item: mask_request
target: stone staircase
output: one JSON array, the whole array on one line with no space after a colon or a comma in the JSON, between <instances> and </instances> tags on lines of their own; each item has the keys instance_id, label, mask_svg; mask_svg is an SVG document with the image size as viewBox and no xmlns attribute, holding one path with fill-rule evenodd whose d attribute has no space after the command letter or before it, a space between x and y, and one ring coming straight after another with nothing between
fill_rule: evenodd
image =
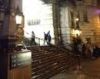
<instances>
[{"instance_id":1,"label":"stone staircase","mask_svg":"<svg viewBox=\"0 0 100 79\"><path fill-rule=\"evenodd\" d=\"M32 79L48 79L57 74L61 72L66 71L71 67L73 67L74 64L74 67L77 63L78 65L77 57L71 54L68 53L70 52L65 49L60 47L53 46L49 47L45 46L40 47L38 46L36 47L31 47L30 50L32 50Z\"/></svg>"}]
</instances>

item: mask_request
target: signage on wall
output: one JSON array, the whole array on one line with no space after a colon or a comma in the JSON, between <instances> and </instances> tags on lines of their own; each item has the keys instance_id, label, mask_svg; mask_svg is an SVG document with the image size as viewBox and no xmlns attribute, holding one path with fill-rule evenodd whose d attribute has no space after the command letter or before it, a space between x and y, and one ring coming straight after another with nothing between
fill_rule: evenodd
<instances>
[{"instance_id":1,"label":"signage on wall","mask_svg":"<svg viewBox=\"0 0 100 79\"><path fill-rule=\"evenodd\" d=\"M23 67L23 66L31 64L31 51L26 51L22 52L13 54L10 54L9 57L10 61L9 59L10 65L10 69L18 68L19 67Z\"/></svg>"},{"instance_id":2,"label":"signage on wall","mask_svg":"<svg viewBox=\"0 0 100 79\"><path fill-rule=\"evenodd\" d=\"M36 19L34 20L30 20L26 23L30 26L33 25L39 25L40 23L40 19Z\"/></svg>"}]
</instances>

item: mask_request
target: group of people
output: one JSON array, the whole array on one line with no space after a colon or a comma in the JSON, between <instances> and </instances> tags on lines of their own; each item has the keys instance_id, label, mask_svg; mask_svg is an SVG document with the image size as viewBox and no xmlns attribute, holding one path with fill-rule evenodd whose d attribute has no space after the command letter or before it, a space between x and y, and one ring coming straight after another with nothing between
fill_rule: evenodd
<instances>
[{"instance_id":1,"label":"group of people","mask_svg":"<svg viewBox=\"0 0 100 79\"><path fill-rule=\"evenodd\" d=\"M83 42L80 38L74 38L73 41L73 51L77 54L79 54L86 57L95 57L100 56L100 48L95 44L91 43L91 42L90 38L87 38L86 41L88 42L84 43Z\"/></svg>"},{"instance_id":2,"label":"group of people","mask_svg":"<svg viewBox=\"0 0 100 79\"><path fill-rule=\"evenodd\" d=\"M51 37L50 32L49 30L46 34L44 31L44 45L51 45ZM35 34L32 30L31 42L32 45L36 45L35 37L36 39Z\"/></svg>"}]
</instances>

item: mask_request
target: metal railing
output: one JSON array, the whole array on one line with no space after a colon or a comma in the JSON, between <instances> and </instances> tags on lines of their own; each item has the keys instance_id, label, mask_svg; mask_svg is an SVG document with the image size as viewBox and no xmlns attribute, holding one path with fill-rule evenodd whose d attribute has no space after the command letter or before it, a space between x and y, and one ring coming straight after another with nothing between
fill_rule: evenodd
<instances>
[{"instance_id":1,"label":"metal railing","mask_svg":"<svg viewBox=\"0 0 100 79\"><path fill-rule=\"evenodd\" d=\"M36 43L32 43L31 38L30 39L26 38L23 39L25 40L23 40L25 45L28 46L38 45L39 46L44 46L48 45L46 40L43 39L45 38L35 37L35 41L32 41ZM51 38L51 44L54 45L54 38Z\"/></svg>"}]
</instances>

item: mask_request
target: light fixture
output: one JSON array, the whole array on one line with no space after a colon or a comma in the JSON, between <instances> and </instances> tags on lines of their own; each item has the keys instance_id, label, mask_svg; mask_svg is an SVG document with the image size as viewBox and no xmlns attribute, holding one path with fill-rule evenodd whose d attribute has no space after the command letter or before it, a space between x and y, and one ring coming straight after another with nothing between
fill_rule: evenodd
<instances>
[{"instance_id":1,"label":"light fixture","mask_svg":"<svg viewBox=\"0 0 100 79\"><path fill-rule=\"evenodd\" d=\"M81 35L82 31L79 29L72 29L71 33L73 37L76 37Z\"/></svg>"},{"instance_id":2,"label":"light fixture","mask_svg":"<svg viewBox=\"0 0 100 79\"><path fill-rule=\"evenodd\" d=\"M80 30L79 23L79 18L75 18L76 27L72 29L71 33L73 37L76 37L81 35L82 31Z\"/></svg>"},{"instance_id":3,"label":"light fixture","mask_svg":"<svg viewBox=\"0 0 100 79\"><path fill-rule=\"evenodd\" d=\"M16 18L16 24L18 25L22 24L23 15L18 6L16 10L16 15L15 20Z\"/></svg>"},{"instance_id":4,"label":"light fixture","mask_svg":"<svg viewBox=\"0 0 100 79\"><path fill-rule=\"evenodd\" d=\"M25 31L23 29L24 25L23 27L24 16L22 12L21 12L19 7L17 7L16 10L15 20L16 22L16 40L17 38L16 44L22 44L23 38L23 33L24 35L23 31Z\"/></svg>"},{"instance_id":5,"label":"light fixture","mask_svg":"<svg viewBox=\"0 0 100 79\"><path fill-rule=\"evenodd\" d=\"M80 29L76 29L75 31L75 35L78 36L80 36L82 32L81 31Z\"/></svg>"},{"instance_id":6,"label":"light fixture","mask_svg":"<svg viewBox=\"0 0 100 79\"><path fill-rule=\"evenodd\" d=\"M79 18L75 18L75 21L79 21Z\"/></svg>"}]
</instances>

